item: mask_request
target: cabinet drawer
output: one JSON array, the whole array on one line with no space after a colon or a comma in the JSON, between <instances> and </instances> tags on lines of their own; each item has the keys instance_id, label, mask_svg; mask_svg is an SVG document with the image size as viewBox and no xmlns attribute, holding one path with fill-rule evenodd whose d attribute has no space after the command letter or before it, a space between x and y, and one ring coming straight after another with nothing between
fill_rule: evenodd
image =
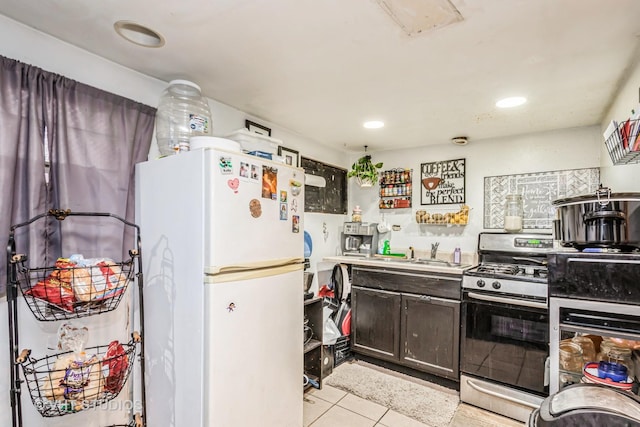
<instances>
[{"instance_id":1,"label":"cabinet drawer","mask_svg":"<svg viewBox=\"0 0 640 427\"><path fill-rule=\"evenodd\" d=\"M431 296L456 300L461 300L461 287L462 277L458 275L450 275L439 273L422 272L418 271L363 267L354 266L352 272L352 284L363 287L382 290Z\"/></svg>"}]
</instances>

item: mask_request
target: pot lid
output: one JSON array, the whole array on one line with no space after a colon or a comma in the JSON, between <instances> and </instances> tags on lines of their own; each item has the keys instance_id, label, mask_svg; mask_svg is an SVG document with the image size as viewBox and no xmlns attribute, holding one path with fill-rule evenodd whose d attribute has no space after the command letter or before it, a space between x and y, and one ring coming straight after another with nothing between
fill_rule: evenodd
<instances>
[{"instance_id":1,"label":"pot lid","mask_svg":"<svg viewBox=\"0 0 640 427\"><path fill-rule=\"evenodd\" d=\"M580 384L573 386L567 387L552 397L549 407L549 413L555 416L559 416L570 411L585 409L595 410L605 412L611 412L623 414L640 422L640 400L635 399L633 396L625 392L620 392L605 386L590 384Z\"/></svg>"},{"instance_id":2,"label":"pot lid","mask_svg":"<svg viewBox=\"0 0 640 427\"><path fill-rule=\"evenodd\" d=\"M554 200L552 203L555 206L560 206L592 202L598 202L598 197L594 194L589 195L584 195ZM640 193L611 193L608 198L608 200L615 201L640 201ZM603 201L607 200L607 196L601 197L600 200Z\"/></svg>"}]
</instances>

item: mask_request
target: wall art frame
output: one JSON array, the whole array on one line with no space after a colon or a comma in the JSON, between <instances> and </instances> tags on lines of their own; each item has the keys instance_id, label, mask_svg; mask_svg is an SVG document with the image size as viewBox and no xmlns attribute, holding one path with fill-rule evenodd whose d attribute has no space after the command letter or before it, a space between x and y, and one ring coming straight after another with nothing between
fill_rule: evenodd
<instances>
[{"instance_id":1,"label":"wall art frame","mask_svg":"<svg viewBox=\"0 0 640 427\"><path fill-rule=\"evenodd\" d=\"M271 129L259 124L249 120L245 120L245 128L246 128L251 132L258 133L258 134L266 136L271 137Z\"/></svg>"},{"instance_id":2,"label":"wall art frame","mask_svg":"<svg viewBox=\"0 0 640 427\"><path fill-rule=\"evenodd\" d=\"M420 174L421 205L432 205L465 204L465 190L466 158L431 162L421 164Z\"/></svg>"},{"instance_id":3,"label":"wall art frame","mask_svg":"<svg viewBox=\"0 0 640 427\"><path fill-rule=\"evenodd\" d=\"M588 194L595 194L600 182L600 168L583 168L508 175L490 176L484 178L484 206L483 225L485 229L504 229L504 202L507 194L519 194L523 196L524 214L523 229L552 229L555 216L555 209L552 203L554 200Z\"/></svg>"},{"instance_id":4,"label":"wall art frame","mask_svg":"<svg viewBox=\"0 0 640 427\"><path fill-rule=\"evenodd\" d=\"M281 146L278 146L278 155L284 157L285 164L296 167L299 167L299 153L298 151Z\"/></svg>"}]
</instances>

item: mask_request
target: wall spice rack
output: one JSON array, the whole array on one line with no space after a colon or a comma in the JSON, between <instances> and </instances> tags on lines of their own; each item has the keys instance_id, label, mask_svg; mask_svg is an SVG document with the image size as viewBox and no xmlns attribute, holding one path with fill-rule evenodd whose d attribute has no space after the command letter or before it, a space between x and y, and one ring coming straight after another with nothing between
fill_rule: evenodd
<instances>
[{"instance_id":1,"label":"wall spice rack","mask_svg":"<svg viewBox=\"0 0 640 427\"><path fill-rule=\"evenodd\" d=\"M406 169L398 168L381 172L380 177L380 194L379 209L393 209L410 208L413 190L412 183L412 179L413 169Z\"/></svg>"},{"instance_id":2,"label":"wall spice rack","mask_svg":"<svg viewBox=\"0 0 640 427\"><path fill-rule=\"evenodd\" d=\"M73 212L69 210L51 209L24 222L11 226L7 248L7 291L9 338L11 357L10 399L12 414L12 427L23 427L22 386L25 382L33 405L42 418L57 417L93 409L117 397L127 384L137 359L139 363L139 397L134 396L140 405L128 414L129 424L111 424L107 427L146 427L145 386L143 277L142 269L140 227L112 213L96 212ZM50 322L96 316L115 310L128 291L137 302L140 332L133 332L128 342L112 341L107 345L87 347L80 352L66 351L34 358L28 348L20 351L19 296L37 321ZM137 281L138 293L133 293L129 284ZM82 251L95 258L83 258Z\"/></svg>"}]
</instances>

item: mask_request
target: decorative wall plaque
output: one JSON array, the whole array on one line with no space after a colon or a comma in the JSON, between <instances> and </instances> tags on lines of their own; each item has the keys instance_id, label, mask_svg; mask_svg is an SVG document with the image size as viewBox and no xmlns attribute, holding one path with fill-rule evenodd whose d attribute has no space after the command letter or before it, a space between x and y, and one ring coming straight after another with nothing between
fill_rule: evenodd
<instances>
[{"instance_id":1,"label":"decorative wall plaque","mask_svg":"<svg viewBox=\"0 0 640 427\"><path fill-rule=\"evenodd\" d=\"M484 177L484 229L502 229L504 225L504 207L505 199L508 194L522 194L524 204L524 229L551 229L555 218L555 209L552 204L553 200L581 195L595 194L600 182L600 173L599 168L565 170L525 174Z\"/></svg>"},{"instance_id":2,"label":"decorative wall plaque","mask_svg":"<svg viewBox=\"0 0 640 427\"><path fill-rule=\"evenodd\" d=\"M463 204L465 201L465 159L450 160L426 163L421 163L421 205L427 205L454 204Z\"/></svg>"}]
</instances>

